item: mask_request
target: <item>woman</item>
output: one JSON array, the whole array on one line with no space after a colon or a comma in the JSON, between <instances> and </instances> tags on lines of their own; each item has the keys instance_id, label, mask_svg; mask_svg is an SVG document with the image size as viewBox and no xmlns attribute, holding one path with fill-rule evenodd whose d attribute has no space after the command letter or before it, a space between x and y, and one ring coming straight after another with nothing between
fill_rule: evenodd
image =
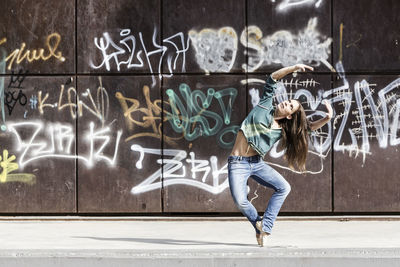
<instances>
[{"instance_id":1,"label":"woman","mask_svg":"<svg viewBox=\"0 0 400 267\"><path fill-rule=\"evenodd\" d=\"M298 100L286 100L273 107L272 100L278 80L290 73L298 71L313 70L312 67L302 64L297 64L293 66L286 67L274 72L268 77L260 102L248 115L241 125L231 154L228 158L228 174L231 193L234 201L238 208L247 218L255 228L258 245L263 246L263 237L270 234L275 220L280 209L291 188L289 184L281 175L262 160L265 155L276 142L281 139L281 144L285 152L285 157L290 167L304 171L308 149L308 132L315 130L323 126L331 119L333 111L329 103L324 101L328 112L324 118L313 122L308 122L303 108ZM259 216L255 208L247 199L247 181L250 176L259 183L275 190L269 202L263 217Z\"/></svg>"}]
</instances>

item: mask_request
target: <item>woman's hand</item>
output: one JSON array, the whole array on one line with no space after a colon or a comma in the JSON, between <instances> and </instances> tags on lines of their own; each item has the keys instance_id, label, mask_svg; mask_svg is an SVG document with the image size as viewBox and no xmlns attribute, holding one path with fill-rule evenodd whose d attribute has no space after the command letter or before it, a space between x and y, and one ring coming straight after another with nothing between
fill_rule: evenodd
<instances>
[{"instance_id":1,"label":"woman's hand","mask_svg":"<svg viewBox=\"0 0 400 267\"><path fill-rule=\"evenodd\" d=\"M328 100L324 100L324 103L328 112L327 111L327 115L326 118L327 116L330 120L333 116L333 111L332 107L329 102Z\"/></svg>"},{"instance_id":2,"label":"woman's hand","mask_svg":"<svg viewBox=\"0 0 400 267\"><path fill-rule=\"evenodd\" d=\"M313 68L313 67L303 64L297 64L293 66L296 69L293 71L297 72L295 71L300 71L305 72L306 70L307 69L311 71L315 70Z\"/></svg>"}]
</instances>

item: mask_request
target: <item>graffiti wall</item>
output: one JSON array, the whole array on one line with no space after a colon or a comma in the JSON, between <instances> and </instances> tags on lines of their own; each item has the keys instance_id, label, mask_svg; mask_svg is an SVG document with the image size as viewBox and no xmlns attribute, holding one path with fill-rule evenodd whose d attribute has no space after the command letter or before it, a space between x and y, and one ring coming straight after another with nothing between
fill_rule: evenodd
<instances>
[{"instance_id":1,"label":"graffiti wall","mask_svg":"<svg viewBox=\"0 0 400 267\"><path fill-rule=\"evenodd\" d=\"M334 118L327 125L311 134L306 173L298 173L288 168L278 142L264 159L287 179L293 188L281 211L290 213L381 212L391 213L400 212L400 124L400 31L397 26L400 22L400 2L393 0L373 0L363 3L353 0L146 0L92 0L38 1L5 0L0 22L0 213L15 214L94 214L227 213L238 212L231 199L227 177L227 158L231 152L239 126L250 110L258 103L266 76L276 69L298 63L314 66L314 72L286 76L279 84L274 99L275 103L292 98L300 99L310 120L317 120L325 115L324 99L334 106ZM261 213L273 191L249 179L249 199Z\"/></svg>"}]
</instances>

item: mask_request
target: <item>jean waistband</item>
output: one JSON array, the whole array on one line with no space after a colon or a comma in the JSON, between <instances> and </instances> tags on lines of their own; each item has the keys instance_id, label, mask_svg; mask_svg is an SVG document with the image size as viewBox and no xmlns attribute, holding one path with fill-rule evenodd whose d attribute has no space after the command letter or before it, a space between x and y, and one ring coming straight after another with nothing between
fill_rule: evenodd
<instances>
[{"instance_id":1,"label":"jean waistband","mask_svg":"<svg viewBox=\"0 0 400 267\"><path fill-rule=\"evenodd\" d=\"M240 161L255 162L259 162L261 158L261 156L260 155L256 155L248 157L242 156L232 156L232 155L228 157L228 162L231 161Z\"/></svg>"}]
</instances>

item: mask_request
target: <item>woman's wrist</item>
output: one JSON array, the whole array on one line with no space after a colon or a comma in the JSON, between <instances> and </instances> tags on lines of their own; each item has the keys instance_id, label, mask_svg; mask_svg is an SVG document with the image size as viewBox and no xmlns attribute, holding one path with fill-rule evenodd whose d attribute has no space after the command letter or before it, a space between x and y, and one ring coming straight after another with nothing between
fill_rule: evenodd
<instances>
[{"instance_id":1,"label":"woman's wrist","mask_svg":"<svg viewBox=\"0 0 400 267\"><path fill-rule=\"evenodd\" d=\"M324 120L326 123L330 121L332 117L330 114L326 113L326 115L324 119Z\"/></svg>"}]
</instances>

